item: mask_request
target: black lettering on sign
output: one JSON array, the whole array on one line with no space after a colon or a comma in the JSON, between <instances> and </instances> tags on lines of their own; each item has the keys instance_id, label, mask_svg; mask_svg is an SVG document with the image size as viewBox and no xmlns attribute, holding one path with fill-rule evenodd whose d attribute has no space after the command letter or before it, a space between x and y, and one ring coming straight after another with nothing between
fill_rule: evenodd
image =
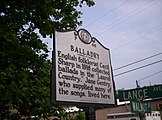
<instances>
[{"instance_id":1,"label":"black lettering on sign","mask_svg":"<svg viewBox=\"0 0 162 120\"><path fill-rule=\"evenodd\" d=\"M82 68L83 70L87 70L90 71L91 70L91 66L86 64L82 64Z\"/></svg>"},{"instance_id":2,"label":"black lettering on sign","mask_svg":"<svg viewBox=\"0 0 162 120\"><path fill-rule=\"evenodd\" d=\"M76 64L76 68L77 68L81 69L81 65L77 63Z\"/></svg>"},{"instance_id":3,"label":"black lettering on sign","mask_svg":"<svg viewBox=\"0 0 162 120\"><path fill-rule=\"evenodd\" d=\"M63 80L65 80L76 81L78 84L81 80L82 79L73 75L65 75L64 73L60 72L59 71L58 76L59 78Z\"/></svg>"},{"instance_id":4,"label":"black lettering on sign","mask_svg":"<svg viewBox=\"0 0 162 120\"><path fill-rule=\"evenodd\" d=\"M68 66L72 68L76 67L75 66L75 64L71 62L66 61L61 58L58 58L58 64L65 65L63 66Z\"/></svg>"},{"instance_id":5,"label":"black lettering on sign","mask_svg":"<svg viewBox=\"0 0 162 120\"><path fill-rule=\"evenodd\" d=\"M86 96L85 93L85 92L72 91L71 90L71 95L74 96L79 96L81 98Z\"/></svg>"},{"instance_id":6,"label":"black lettering on sign","mask_svg":"<svg viewBox=\"0 0 162 120\"><path fill-rule=\"evenodd\" d=\"M106 89L107 88L99 87L95 87L95 91L97 91L105 93Z\"/></svg>"},{"instance_id":7,"label":"black lettering on sign","mask_svg":"<svg viewBox=\"0 0 162 120\"><path fill-rule=\"evenodd\" d=\"M87 77L86 76L86 80L85 83L94 84L96 84L96 81L94 80L92 80Z\"/></svg>"},{"instance_id":8,"label":"black lettering on sign","mask_svg":"<svg viewBox=\"0 0 162 120\"><path fill-rule=\"evenodd\" d=\"M101 93L99 94L101 94L101 98L110 99L111 99L111 96L107 94Z\"/></svg>"},{"instance_id":9,"label":"black lettering on sign","mask_svg":"<svg viewBox=\"0 0 162 120\"><path fill-rule=\"evenodd\" d=\"M92 58L99 59L99 54L95 52L83 49L84 48L80 48L73 45L69 46L71 47L71 51L77 53L86 57L91 57Z\"/></svg>"},{"instance_id":10,"label":"black lettering on sign","mask_svg":"<svg viewBox=\"0 0 162 120\"><path fill-rule=\"evenodd\" d=\"M109 88L110 87L110 83L109 83L105 81L99 80L98 78L97 83L97 85L106 86Z\"/></svg>"},{"instance_id":11,"label":"black lettering on sign","mask_svg":"<svg viewBox=\"0 0 162 120\"><path fill-rule=\"evenodd\" d=\"M75 69L77 68L70 68L66 66L67 67L65 67L58 65L58 71L69 73L74 74L78 74L78 70Z\"/></svg>"},{"instance_id":12,"label":"black lettering on sign","mask_svg":"<svg viewBox=\"0 0 162 120\"><path fill-rule=\"evenodd\" d=\"M66 82L65 81L64 79L63 82L59 81L59 86L66 87L70 88L69 87L71 86L70 83Z\"/></svg>"},{"instance_id":13,"label":"black lettering on sign","mask_svg":"<svg viewBox=\"0 0 162 120\"><path fill-rule=\"evenodd\" d=\"M101 61L100 65L100 69L101 68L109 70L109 65L104 65Z\"/></svg>"},{"instance_id":14,"label":"black lettering on sign","mask_svg":"<svg viewBox=\"0 0 162 120\"><path fill-rule=\"evenodd\" d=\"M90 59L82 57L79 56L78 58L78 62L83 63L89 65L98 67L98 62L92 61Z\"/></svg>"},{"instance_id":15,"label":"black lettering on sign","mask_svg":"<svg viewBox=\"0 0 162 120\"><path fill-rule=\"evenodd\" d=\"M107 92L109 93L113 92L110 90L112 90L111 86L108 90L107 88Z\"/></svg>"},{"instance_id":16,"label":"black lettering on sign","mask_svg":"<svg viewBox=\"0 0 162 120\"><path fill-rule=\"evenodd\" d=\"M58 51L58 57L61 58L65 58L63 59L68 60L77 61L77 57L75 55L71 55L68 53L69 54L65 54L60 51Z\"/></svg>"},{"instance_id":17,"label":"black lettering on sign","mask_svg":"<svg viewBox=\"0 0 162 120\"><path fill-rule=\"evenodd\" d=\"M87 72L87 76L93 78L94 78L94 74L90 72Z\"/></svg>"},{"instance_id":18,"label":"black lettering on sign","mask_svg":"<svg viewBox=\"0 0 162 120\"><path fill-rule=\"evenodd\" d=\"M85 73L81 70L80 69L80 74L82 77L85 76Z\"/></svg>"},{"instance_id":19,"label":"black lettering on sign","mask_svg":"<svg viewBox=\"0 0 162 120\"><path fill-rule=\"evenodd\" d=\"M108 75L101 75L98 73L96 73L98 79L110 81L110 76Z\"/></svg>"},{"instance_id":20,"label":"black lettering on sign","mask_svg":"<svg viewBox=\"0 0 162 120\"><path fill-rule=\"evenodd\" d=\"M69 93L69 91L62 88L59 88L59 94L68 95Z\"/></svg>"},{"instance_id":21,"label":"black lettering on sign","mask_svg":"<svg viewBox=\"0 0 162 120\"><path fill-rule=\"evenodd\" d=\"M95 93L97 92L88 91L88 97L100 98L99 93L100 92Z\"/></svg>"},{"instance_id":22,"label":"black lettering on sign","mask_svg":"<svg viewBox=\"0 0 162 120\"><path fill-rule=\"evenodd\" d=\"M93 90L93 85L87 85L85 82L82 86L82 84L73 84L73 88L75 88L82 91L85 90Z\"/></svg>"}]
</instances>

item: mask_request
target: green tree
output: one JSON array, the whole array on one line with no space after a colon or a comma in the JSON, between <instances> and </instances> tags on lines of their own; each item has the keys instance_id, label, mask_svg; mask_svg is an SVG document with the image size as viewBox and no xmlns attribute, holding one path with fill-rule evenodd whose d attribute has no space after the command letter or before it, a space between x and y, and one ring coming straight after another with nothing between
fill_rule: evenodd
<instances>
[{"instance_id":1,"label":"green tree","mask_svg":"<svg viewBox=\"0 0 162 120\"><path fill-rule=\"evenodd\" d=\"M85 117L85 113L79 110L77 116L76 115L75 120L86 120Z\"/></svg>"},{"instance_id":2,"label":"green tree","mask_svg":"<svg viewBox=\"0 0 162 120\"><path fill-rule=\"evenodd\" d=\"M50 101L50 78L51 62L48 58L48 52L47 46L40 38L40 33L44 38L48 35L52 36L53 29L68 30L72 30L82 23L77 19L80 18L81 12L77 10L77 7L86 4L90 6L94 5L94 2L90 0L2 0L0 3L0 61L1 65L0 74L0 119L10 119L15 120L20 119L24 116L31 120L31 116L37 116L38 120L41 117L47 117L48 115L55 114L60 110L60 107L52 105ZM39 30L39 34L34 31L37 29Z\"/></svg>"}]
</instances>

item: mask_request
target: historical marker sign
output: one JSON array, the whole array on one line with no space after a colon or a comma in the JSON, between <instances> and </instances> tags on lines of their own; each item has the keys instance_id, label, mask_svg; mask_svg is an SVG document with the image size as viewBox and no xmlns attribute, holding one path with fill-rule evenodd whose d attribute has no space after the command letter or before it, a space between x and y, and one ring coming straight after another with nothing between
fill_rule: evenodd
<instances>
[{"instance_id":1,"label":"historical marker sign","mask_svg":"<svg viewBox=\"0 0 162 120\"><path fill-rule=\"evenodd\" d=\"M154 98L158 98L162 97L162 84L160 85L150 86L141 88L126 90L120 90L118 91L119 101L129 101L131 99L141 99Z\"/></svg>"},{"instance_id":2,"label":"historical marker sign","mask_svg":"<svg viewBox=\"0 0 162 120\"><path fill-rule=\"evenodd\" d=\"M114 87L112 75L112 71L110 59L110 51L102 45L101 46L100 42L90 35L90 33L84 29L77 30L79 31L61 32L55 31L54 50L53 68L52 91L51 90L52 96L52 101L55 102L64 102L87 103L108 104L115 104L114 91Z\"/></svg>"}]
</instances>

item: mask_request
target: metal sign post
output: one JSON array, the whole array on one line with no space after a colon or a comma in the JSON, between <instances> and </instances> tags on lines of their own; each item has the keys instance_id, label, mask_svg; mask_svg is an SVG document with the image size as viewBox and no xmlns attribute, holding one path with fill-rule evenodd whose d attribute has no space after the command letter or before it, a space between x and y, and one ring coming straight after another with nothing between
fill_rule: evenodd
<instances>
[{"instance_id":1,"label":"metal sign post","mask_svg":"<svg viewBox=\"0 0 162 120\"><path fill-rule=\"evenodd\" d=\"M92 107L87 107L89 108L84 108L86 119L87 120L96 120L95 111L96 110Z\"/></svg>"}]
</instances>

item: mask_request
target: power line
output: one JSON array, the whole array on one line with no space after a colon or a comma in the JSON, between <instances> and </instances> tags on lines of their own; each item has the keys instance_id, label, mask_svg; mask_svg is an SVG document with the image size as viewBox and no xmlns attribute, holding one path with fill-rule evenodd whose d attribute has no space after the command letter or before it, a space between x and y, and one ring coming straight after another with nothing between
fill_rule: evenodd
<instances>
[{"instance_id":1,"label":"power line","mask_svg":"<svg viewBox=\"0 0 162 120\"><path fill-rule=\"evenodd\" d=\"M139 38L136 39L126 43L116 48L112 49L112 51L113 51L120 48L132 43L141 39L147 36L149 36L149 35L159 31L162 29L162 27L160 28L159 28L144 35L139 37Z\"/></svg>"},{"instance_id":2,"label":"power line","mask_svg":"<svg viewBox=\"0 0 162 120\"><path fill-rule=\"evenodd\" d=\"M118 74L114 75L114 77L124 74L137 70L151 65L156 64L160 62L162 62L162 60L161 60L154 62L143 66L132 69L124 72L122 72Z\"/></svg>"},{"instance_id":3,"label":"power line","mask_svg":"<svg viewBox=\"0 0 162 120\"><path fill-rule=\"evenodd\" d=\"M155 2L154 1L152 2L152 1L150 1L143 5L142 7L139 7L136 9L128 13L128 14L116 20L113 23L110 24L105 26L102 28L102 31L98 33L95 33L99 35L100 35L105 32L107 29L111 29L113 26L120 24L122 22L125 20L132 17L133 16L144 10L149 7L156 3L157 1ZM146 6L147 4L152 3L151 5L148 6ZM142 8L141 10L138 9ZM146 7L144 7L145 5ZM142 8L143 6L144 8ZM139 11L138 10L139 10ZM108 28L107 28L108 27Z\"/></svg>"},{"instance_id":4,"label":"power line","mask_svg":"<svg viewBox=\"0 0 162 120\"><path fill-rule=\"evenodd\" d=\"M128 0L127 0L123 2L114 8L104 14L100 17L93 21L84 27L89 27L91 25L95 23L110 13L114 11L118 8L124 5Z\"/></svg>"},{"instance_id":5,"label":"power line","mask_svg":"<svg viewBox=\"0 0 162 120\"><path fill-rule=\"evenodd\" d=\"M145 79L153 76L161 72L162 72L162 70L160 71L159 71L155 73L145 77L138 80L136 81L141 81Z\"/></svg>"},{"instance_id":6,"label":"power line","mask_svg":"<svg viewBox=\"0 0 162 120\"><path fill-rule=\"evenodd\" d=\"M101 31L100 33L97 34L100 34L100 35L107 30L106 29L109 29L118 24L119 24L125 20L132 17L133 16L144 10L147 8L151 6L155 3L157 2L153 2L153 4L150 5L149 6L145 7L143 9L139 10L141 7L138 7L138 8L130 12L126 15L116 20L112 23L108 25L103 28L104 30ZM152 3L152 1L150 1L148 2L142 6L143 7L143 6L146 6L147 4ZM139 10L139 11L138 10ZM137 11L137 12L136 12ZM107 28L108 27L108 28Z\"/></svg>"},{"instance_id":7,"label":"power line","mask_svg":"<svg viewBox=\"0 0 162 120\"><path fill-rule=\"evenodd\" d=\"M140 62L151 58L162 54L162 52L160 53L158 53L148 57L142 59L128 64L127 65L123 65L123 66L113 69L113 71L124 68L131 65L135 64Z\"/></svg>"},{"instance_id":8,"label":"power line","mask_svg":"<svg viewBox=\"0 0 162 120\"><path fill-rule=\"evenodd\" d=\"M159 71L155 73L145 77L138 80L137 80L140 84L140 81L144 80L157 74L161 72L162 72L162 70L160 71ZM149 80L149 82L150 82L150 81ZM150 84L151 86L151 83Z\"/></svg>"}]
</instances>

